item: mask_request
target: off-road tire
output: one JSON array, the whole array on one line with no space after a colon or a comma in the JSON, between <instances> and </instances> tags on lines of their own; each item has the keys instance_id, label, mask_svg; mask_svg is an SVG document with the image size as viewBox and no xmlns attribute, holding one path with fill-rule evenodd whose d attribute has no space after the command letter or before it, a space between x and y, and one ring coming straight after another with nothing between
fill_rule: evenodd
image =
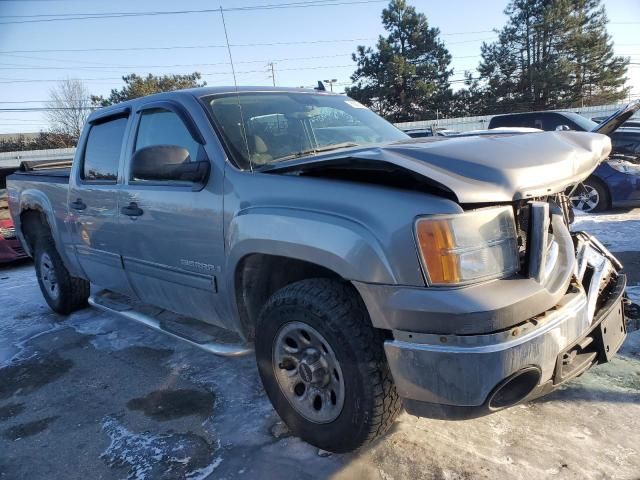
<instances>
[{"instance_id":1,"label":"off-road tire","mask_svg":"<svg viewBox=\"0 0 640 480\"><path fill-rule=\"evenodd\" d=\"M34 255L34 259L37 278L42 293L48 305L54 312L65 315L86 307L90 292L90 286L89 282L81 278L71 276L64 264L56 248L53 240L49 234L41 234L35 242ZM41 259L44 254L48 255L54 269L59 288L59 293L57 298L53 298L43 284L43 280L41 266Z\"/></svg>"},{"instance_id":2,"label":"off-road tire","mask_svg":"<svg viewBox=\"0 0 640 480\"><path fill-rule=\"evenodd\" d=\"M382 331L373 328L365 305L353 286L346 282L332 279L317 278L304 280L291 284L274 293L261 311L257 325L255 345L259 372L265 389L275 409L293 434L321 449L338 453L352 451L384 434L390 427L402 408L384 353ZM345 387L343 408L337 418L329 423L316 423L308 420L297 412L283 393L275 377L273 359L274 342L281 328L289 322L301 322L309 325L324 336L339 361L344 378Z\"/></svg>"}]
</instances>

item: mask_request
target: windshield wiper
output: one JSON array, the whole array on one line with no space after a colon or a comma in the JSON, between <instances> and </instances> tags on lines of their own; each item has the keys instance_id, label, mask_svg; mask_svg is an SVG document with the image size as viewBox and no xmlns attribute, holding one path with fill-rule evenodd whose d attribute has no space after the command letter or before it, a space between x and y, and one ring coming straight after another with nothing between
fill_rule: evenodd
<instances>
[{"instance_id":1,"label":"windshield wiper","mask_svg":"<svg viewBox=\"0 0 640 480\"><path fill-rule=\"evenodd\" d=\"M344 143L333 144L315 148L313 149L304 150L299 152L275 159L278 162L290 159L297 158L312 154L321 152L325 152L339 149L359 146L359 144L352 142L342 142Z\"/></svg>"}]
</instances>

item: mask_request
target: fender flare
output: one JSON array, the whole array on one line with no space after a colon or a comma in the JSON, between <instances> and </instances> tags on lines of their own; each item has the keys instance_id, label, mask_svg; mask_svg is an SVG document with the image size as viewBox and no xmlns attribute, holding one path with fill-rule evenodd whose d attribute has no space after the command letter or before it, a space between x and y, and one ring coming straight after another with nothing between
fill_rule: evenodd
<instances>
[{"instance_id":1,"label":"fender flare","mask_svg":"<svg viewBox=\"0 0 640 480\"><path fill-rule=\"evenodd\" d=\"M20 219L23 213L30 210L36 211L43 215L47 223L53 239L57 247L60 243L60 234L57 223L55 220L53 207L47 196L42 192L36 189L28 189L20 192L19 203L19 214L16 221L20 221L20 225L16 225L16 233L21 236L21 241L29 254L33 256L33 252L30 252L30 247L24 235L23 226Z\"/></svg>"},{"instance_id":2,"label":"fender flare","mask_svg":"<svg viewBox=\"0 0 640 480\"><path fill-rule=\"evenodd\" d=\"M332 271L345 279L373 283L393 284L397 283L395 275L380 243L370 230L363 225L350 219L318 211L279 207L254 207L242 211L231 220L227 232L227 267L228 277L232 278L240 261L246 256L252 254L265 254L298 259L319 265Z\"/></svg>"}]
</instances>

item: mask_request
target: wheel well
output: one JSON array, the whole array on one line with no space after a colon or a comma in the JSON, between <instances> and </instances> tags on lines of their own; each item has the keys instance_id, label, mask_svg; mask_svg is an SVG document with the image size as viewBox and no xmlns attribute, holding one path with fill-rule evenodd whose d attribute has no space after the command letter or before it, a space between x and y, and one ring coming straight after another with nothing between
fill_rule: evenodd
<instances>
[{"instance_id":1,"label":"wheel well","mask_svg":"<svg viewBox=\"0 0 640 480\"><path fill-rule=\"evenodd\" d=\"M236 269L235 276L235 292L239 315L243 332L247 339L253 339L255 335L255 326L262 307L273 293L289 284L302 280L312 278L328 278L343 279L338 274L326 268L310 262L281 256L262 254L252 254L243 258Z\"/></svg>"},{"instance_id":2,"label":"wheel well","mask_svg":"<svg viewBox=\"0 0 640 480\"><path fill-rule=\"evenodd\" d=\"M32 254L33 254L36 241L39 238L50 233L50 228L46 218L40 210L28 209L21 213L20 217L22 233L27 243Z\"/></svg>"}]
</instances>

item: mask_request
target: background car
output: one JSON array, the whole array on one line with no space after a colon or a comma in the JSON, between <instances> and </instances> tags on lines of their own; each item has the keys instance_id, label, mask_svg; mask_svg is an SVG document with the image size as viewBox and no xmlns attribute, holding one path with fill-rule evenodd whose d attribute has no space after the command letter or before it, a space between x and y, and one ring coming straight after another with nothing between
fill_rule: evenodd
<instances>
[{"instance_id":1,"label":"background car","mask_svg":"<svg viewBox=\"0 0 640 480\"><path fill-rule=\"evenodd\" d=\"M577 187L570 197L574 207L586 212L604 211L612 207L629 207L640 206L640 128L627 127L629 121L610 124L610 116L599 124L574 112L545 111L539 112L516 113L494 116L490 121L488 129L521 127L534 128L547 131L562 130L591 131L606 134L611 137L613 150L611 157L600 164L590 177Z\"/></svg>"},{"instance_id":2,"label":"background car","mask_svg":"<svg viewBox=\"0 0 640 480\"><path fill-rule=\"evenodd\" d=\"M6 175L0 171L0 265L15 261L21 259L28 258L15 234L15 229L9 213L6 190Z\"/></svg>"},{"instance_id":3,"label":"background car","mask_svg":"<svg viewBox=\"0 0 640 480\"><path fill-rule=\"evenodd\" d=\"M447 129L440 127L431 126L431 127L419 129L404 129L403 131L408 135L413 138L419 138L437 136L449 136L453 135L457 133L456 131Z\"/></svg>"},{"instance_id":4,"label":"background car","mask_svg":"<svg viewBox=\"0 0 640 480\"><path fill-rule=\"evenodd\" d=\"M625 121L622 126L627 127L640 128L640 118L632 118L632 119ZM600 123L604 121L607 117L601 116L599 117L592 117L592 119L591 120L599 124Z\"/></svg>"}]
</instances>

